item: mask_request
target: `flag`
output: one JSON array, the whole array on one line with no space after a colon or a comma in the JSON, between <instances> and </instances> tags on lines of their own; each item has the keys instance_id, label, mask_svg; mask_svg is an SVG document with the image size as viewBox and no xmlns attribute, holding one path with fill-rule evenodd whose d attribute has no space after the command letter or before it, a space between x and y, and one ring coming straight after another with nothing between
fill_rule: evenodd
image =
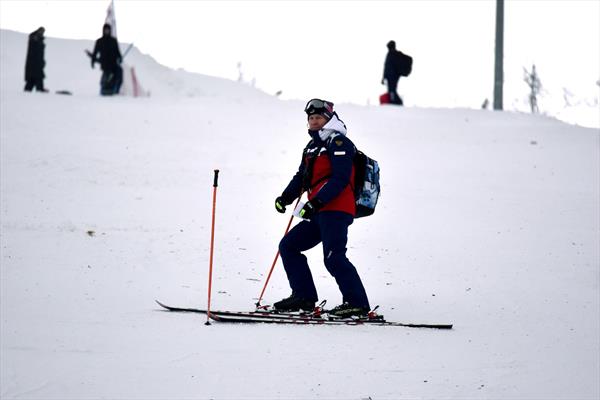
<instances>
[{"instance_id":1,"label":"flag","mask_svg":"<svg viewBox=\"0 0 600 400\"><path fill-rule=\"evenodd\" d=\"M116 40L117 36L117 32L116 19L114 9L114 0L111 0L111 2L107 10L107 14L106 18L105 23L111 26L111 31L112 35Z\"/></svg>"}]
</instances>

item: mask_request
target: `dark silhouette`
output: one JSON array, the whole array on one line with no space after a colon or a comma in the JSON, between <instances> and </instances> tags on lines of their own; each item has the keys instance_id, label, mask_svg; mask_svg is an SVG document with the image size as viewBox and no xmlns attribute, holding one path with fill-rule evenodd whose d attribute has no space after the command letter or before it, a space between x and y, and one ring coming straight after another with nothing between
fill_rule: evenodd
<instances>
[{"instance_id":1,"label":"dark silhouette","mask_svg":"<svg viewBox=\"0 0 600 400\"><path fill-rule=\"evenodd\" d=\"M539 108L537 102L537 96L540 94L542 86L540 79L536 71L535 65L533 65L531 72L524 68L524 81L526 82L530 89L529 101L531 109L531 114L539 113Z\"/></svg>"},{"instance_id":2,"label":"dark silhouette","mask_svg":"<svg viewBox=\"0 0 600 400\"><path fill-rule=\"evenodd\" d=\"M45 30L42 26L29 35L28 45L25 68L25 78L26 84L24 90L27 91L31 91L35 88L37 91L46 92L43 81L45 77L44 71L45 63L44 55L45 51L44 35Z\"/></svg>"},{"instance_id":3,"label":"dark silhouette","mask_svg":"<svg viewBox=\"0 0 600 400\"><path fill-rule=\"evenodd\" d=\"M103 71L101 79L101 95L107 95L118 94L122 83L122 69L120 65L122 58L117 40L111 34L111 27L108 23L103 25L103 36L97 40L93 51L90 55L92 68L94 68L95 63L99 62Z\"/></svg>"},{"instance_id":4,"label":"dark silhouette","mask_svg":"<svg viewBox=\"0 0 600 400\"><path fill-rule=\"evenodd\" d=\"M401 75L402 76L407 76L411 73L412 67L412 58L397 50L395 41L391 41L387 43L388 52L386 56L384 67L384 72L381 84L387 83L387 87L389 96L389 102L393 104L403 105L403 101L397 92L397 86Z\"/></svg>"}]
</instances>

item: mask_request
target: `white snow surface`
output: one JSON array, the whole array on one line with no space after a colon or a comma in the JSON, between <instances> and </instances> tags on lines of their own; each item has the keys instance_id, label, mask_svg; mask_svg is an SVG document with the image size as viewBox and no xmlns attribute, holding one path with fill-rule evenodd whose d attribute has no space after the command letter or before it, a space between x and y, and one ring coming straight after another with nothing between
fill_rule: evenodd
<instances>
[{"instance_id":1,"label":"white snow surface","mask_svg":"<svg viewBox=\"0 0 600 400\"><path fill-rule=\"evenodd\" d=\"M600 364L600 130L577 127L545 117L483 110L405 108L336 104L336 109L357 146L381 163L382 195L375 215L355 221L350 229L348 254L361 275L371 301L389 321L454 323L453 331L371 326L297 326L205 324L205 316L161 312L153 299L180 306L206 307L214 168L221 170L217 196L212 308L250 310L261 289L289 217L275 212L273 203L295 171L307 138L303 101L282 101L237 82L167 69L134 49L129 57L151 98L99 97L99 69L92 70L82 50L93 45L88 41L47 39L48 88L73 90L74 96L22 92L26 35L2 30L1 35L0 72L1 334L1 399L537 399L599 399ZM334 280L323 267L321 246L307 252L320 297L335 306L341 299ZM290 294L287 279L279 261L263 301L270 303Z\"/></svg>"}]
</instances>

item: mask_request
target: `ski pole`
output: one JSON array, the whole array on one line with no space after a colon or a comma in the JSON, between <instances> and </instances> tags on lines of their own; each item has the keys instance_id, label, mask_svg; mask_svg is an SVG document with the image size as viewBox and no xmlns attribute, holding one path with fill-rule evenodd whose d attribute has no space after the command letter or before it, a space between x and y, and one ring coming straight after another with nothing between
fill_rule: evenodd
<instances>
[{"instance_id":1,"label":"ski pole","mask_svg":"<svg viewBox=\"0 0 600 400\"><path fill-rule=\"evenodd\" d=\"M218 177L219 169L214 170L213 195L212 215L211 236L210 246L209 267L208 292L207 311L207 320L205 325L210 325L210 315L211 297L212 281L213 261L214 239L215 217L216 202L216 198L218 183Z\"/></svg>"},{"instance_id":2,"label":"ski pole","mask_svg":"<svg viewBox=\"0 0 600 400\"><path fill-rule=\"evenodd\" d=\"M266 280L256 304L257 309L261 307L260 303L264 294L269 281L280 254L279 247L278 249L270 269ZM293 212L288 223L285 231L284 236L287 235L288 232L292 223L294 217ZM297 201L295 206L294 209L296 208L300 201L302 194L301 194Z\"/></svg>"},{"instance_id":3,"label":"ski pole","mask_svg":"<svg viewBox=\"0 0 600 400\"><path fill-rule=\"evenodd\" d=\"M121 62L122 62L132 48L133 47L133 43L131 43L126 49L123 53L121 57Z\"/></svg>"}]
</instances>

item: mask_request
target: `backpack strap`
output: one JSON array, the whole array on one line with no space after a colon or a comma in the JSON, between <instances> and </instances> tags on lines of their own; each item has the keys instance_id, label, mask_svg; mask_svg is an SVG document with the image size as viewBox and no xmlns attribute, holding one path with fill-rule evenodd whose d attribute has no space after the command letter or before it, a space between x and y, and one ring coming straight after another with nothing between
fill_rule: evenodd
<instances>
[{"instance_id":1,"label":"backpack strap","mask_svg":"<svg viewBox=\"0 0 600 400\"><path fill-rule=\"evenodd\" d=\"M341 135L341 134L337 133L333 133L327 140L326 144L328 148L334 138ZM355 188L356 186L354 180L350 179L349 183L351 187L352 192L355 193L355 198L356 196L356 192ZM358 148L357 150L356 145L353 144L354 149L355 153L353 160L353 167L355 167L355 163L354 162L358 153ZM325 179L327 179L331 176L327 176L320 180L321 181ZM355 169L355 180L357 172Z\"/></svg>"}]
</instances>

